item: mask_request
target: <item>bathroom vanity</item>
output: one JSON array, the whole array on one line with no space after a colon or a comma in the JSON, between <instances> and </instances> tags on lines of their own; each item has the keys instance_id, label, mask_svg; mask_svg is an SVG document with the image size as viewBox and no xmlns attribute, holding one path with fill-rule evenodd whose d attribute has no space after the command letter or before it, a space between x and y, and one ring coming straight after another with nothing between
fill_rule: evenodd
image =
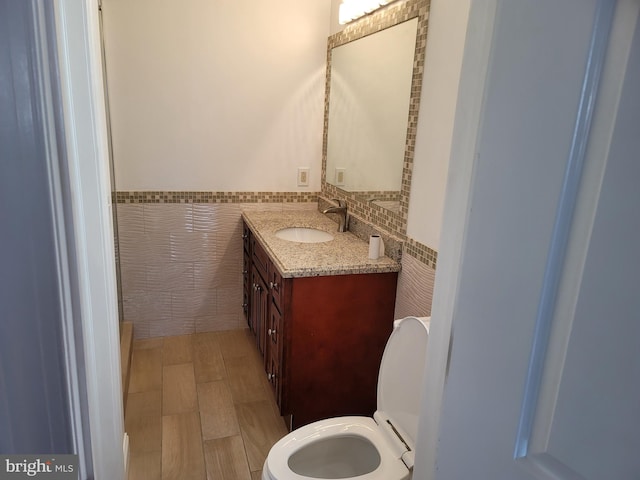
<instances>
[{"instance_id":1,"label":"bathroom vanity","mask_svg":"<svg viewBox=\"0 0 640 480\"><path fill-rule=\"evenodd\" d=\"M376 408L376 390L378 369L386 342L392 330L397 278L400 265L386 256L376 260L368 260L368 245L349 232L338 233L335 223L317 211L299 212L243 212L244 282L244 311L250 329L255 336L257 346L264 359L265 374L272 387L281 415L291 415L291 427L296 428L316 420L343 415L372 415ZM276 232L289 227L305 227L325 231L333 236L333 240L314 243L302 243L279 238Z\"/></svg>"}]
</instances>

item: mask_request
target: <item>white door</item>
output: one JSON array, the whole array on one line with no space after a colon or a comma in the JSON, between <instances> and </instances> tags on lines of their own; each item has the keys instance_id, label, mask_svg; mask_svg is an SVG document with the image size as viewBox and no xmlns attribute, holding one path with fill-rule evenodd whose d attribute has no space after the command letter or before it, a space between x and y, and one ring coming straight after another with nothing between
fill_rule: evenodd
<instances>
[{"instance_id":1,"label":"white door","mask_svg":"<svg viewBox=\"0 0 640 480\"><path fill-rule=\"evenodd\" d=\"M472 7L456 125L454 144L433 310L428 368L414 479L459 480L541 479L640 480L640 178L640 0L499 0L478 2ZM476 94L469 78L476 73Z\"/></svg>"}]
</instances>

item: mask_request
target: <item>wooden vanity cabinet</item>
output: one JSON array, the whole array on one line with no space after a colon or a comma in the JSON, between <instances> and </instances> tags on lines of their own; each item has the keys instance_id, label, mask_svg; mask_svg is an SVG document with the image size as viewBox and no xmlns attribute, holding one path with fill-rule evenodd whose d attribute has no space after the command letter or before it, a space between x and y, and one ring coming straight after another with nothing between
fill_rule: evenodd
<instances>
[{"instance_id":1,"label":"wooden vanity cabinet","mask_svg":"<svg viewBox=\"0 0 640 480\"><path fill-rule=\"evenodd\" d=\"M282 416L291 415L291 427L295 428L320 419L344 415L372 415L376 408L377 375L384 348L393 326L397 272L384 273L284 278L250 230L244 225L248 236L248 250L244 252L251 261L251 276L249 297L248 322L264 359L265 371Z\"/></svg>"}]
</instances>

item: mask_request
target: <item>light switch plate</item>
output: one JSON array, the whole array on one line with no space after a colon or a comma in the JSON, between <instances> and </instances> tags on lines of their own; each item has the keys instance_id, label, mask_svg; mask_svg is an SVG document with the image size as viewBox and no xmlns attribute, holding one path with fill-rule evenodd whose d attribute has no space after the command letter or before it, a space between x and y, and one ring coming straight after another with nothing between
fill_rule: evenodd
<instances>
[{"instance_id":1,"label":"light switch plate","mask_svg":"<svg viewBox=\"0 0 640 480\"><path fill-rule=\"evenodd\" d=\"M334 180L334 185L337 186L344 186L345 184L345 180L346 168L340 168L336 167L335 169Z\"/></svg>"},{"instance_id":2,"label":"light switch plate","mask_svg":"<svg viewBox=\"0 0 640 480\"><path fill-rule=\"evenodd\" d=\"M298 169L297 180L297 185L300 186L309 186L309 173L310 171L309 167L299 167Z\"/></svg>"}]
</instances>

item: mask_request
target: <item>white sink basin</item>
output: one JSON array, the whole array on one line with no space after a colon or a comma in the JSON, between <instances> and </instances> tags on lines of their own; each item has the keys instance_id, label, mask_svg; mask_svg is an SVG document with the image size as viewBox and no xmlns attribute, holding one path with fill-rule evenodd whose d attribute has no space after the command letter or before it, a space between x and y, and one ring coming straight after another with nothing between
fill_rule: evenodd
<instances>
[{"instance_id":1,"label":"white sink basin","mask_svg":"<svg viewBox=\"0 0 640 480\"><path fill-rule=\"evenodd\" d=\"M330 241L334 239L333 235L321 230L313 228L295 227L281 229L275 232L276 237L287 241L305 243L318 243Z\"/></svg>"}]
</instances>

